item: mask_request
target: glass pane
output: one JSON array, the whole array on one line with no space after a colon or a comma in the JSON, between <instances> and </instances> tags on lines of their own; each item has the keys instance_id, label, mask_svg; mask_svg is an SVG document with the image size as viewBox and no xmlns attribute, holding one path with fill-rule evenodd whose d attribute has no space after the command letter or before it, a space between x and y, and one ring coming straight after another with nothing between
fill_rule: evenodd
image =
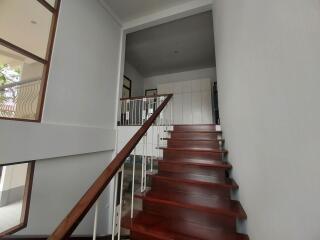
<instances>
[{"instance_id":1,"label":"glass pane","mask_svg":"<svg viewBox=\"0 0 320 240\"><path fill-rule=\"evenodd\" d=\"M131 81L125 78L124 77L123 84L123 85L127 87L127 88L131 88Z\"/></svg>"},{"instance_id":2,"label":"glass pane","mask_svg":"<svg viewBox=\"0 0 320 240\"><path fill-rule=\"evenodd\" d=\"M0 184L0 233L12 228L20 224L24 201L25 188L27 179L28 168L28 164L27 163L23 164L18 164L7 166L2 167L1 171Z\"/></svg>"},{"instance_id":3,"label":"glass pane","mask_svg":"<svg viewBox=\"0 0 320 240\"><path fill-rule=\"evenodd\" d=\"M157 94L157 89L148 89L150 90L146 90L145 93L146 96L156 96Z\"/></svg>"},{"instance_id":4,"label":"glass pane","mask_svg":"<svg viewBox=\"0 0 320 240\"><path fill-rule=\"evenodd\" d=\"M20 47L40 57L45 59L49 36L52 17L52 13L36 0L0 0L0 37L11 43Z\"/></svg>"},{"instance_id":5,"label":"glass pane","mask_svg":"<svg viewBox=\"0 0 320 240\"><path fill-rule=\"evenodd\" d=\"M40 91L40 87L44 66L44 65L0 45L0 117L27 119L35 120L37 116L37 109Z\"/></svg>"},{"instance_id":6,"label":"glass pane","mask_svg":"<svg viewBox=\"0 0 320 240\"><path fill-rule=\"evenodd\" d=\"M125 98L130 98L130 92L127 88L123 88L122 97Z\"/></svg>"}]
</instances>

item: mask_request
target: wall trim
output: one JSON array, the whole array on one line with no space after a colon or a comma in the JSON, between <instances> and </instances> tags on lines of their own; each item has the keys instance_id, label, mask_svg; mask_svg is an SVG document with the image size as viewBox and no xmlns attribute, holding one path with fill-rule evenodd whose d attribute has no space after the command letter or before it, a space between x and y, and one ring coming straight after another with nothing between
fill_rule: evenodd
<instances>
[{"instance_id":1,"label":"wall trim","mask_svg":"<svg viewBox=\"0 0 320 240\"><path fill-rule=\"evenodd\" d=\"M67 156L84 154L97 152L110 151L114 149L115 143L115 129L84 126L69 125L42 123L44 124L32 123L28 123L9 121L2 121L0 125L0 150L1 154L0 165L4 165L13 163L47 159Z\"/></svg>"}]
</instances>

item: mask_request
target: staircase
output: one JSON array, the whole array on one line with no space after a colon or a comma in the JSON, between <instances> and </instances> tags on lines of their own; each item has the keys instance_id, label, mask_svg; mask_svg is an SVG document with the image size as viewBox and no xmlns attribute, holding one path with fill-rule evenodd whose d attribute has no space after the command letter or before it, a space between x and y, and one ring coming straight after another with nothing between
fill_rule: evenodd
<instances>
[{"instance_id":1,"label":"staircase","mask_svg":"<svg viewBox=\"0 0 320 240\"><path fill-rule=\"evenodd\" d=\"M215 125L175 125L172 131L168 131L171 138L164 138L167 142L167 146L162 148L163 152L163 158L158 160L158 173L149 173L151 188L144 192L135 194L135 199L142 199L142 210L134 212L134 217L126 216L122 219L122 227L130 230L130 236L132 240L212 240L247 240L248 236L236 233L236 220L244 220L247 216L239 201L231 200L231 190L238 190L238 185L228 177L228 171L233 167L224 161L227 151L223 149L224 142L221 131L218 131Z\"/></svg>"},{"instance_id":2,"label":"staircase","mask_svg":"<svg viewBox=\"0 0 320 240\"><path fill-rule=\"evenodd\" d=\"M48 239L53 240L68 239L90 210L94 210L93 227L93 239L98 239L98 219L100 197L112 182L114 189L113 195L112 230L111 240L120 240L124 233L121 228L130 230L130 239L135 240L248 240L249 236L237 233L236 227L237 221L245 220L247 216L239 202L231 199L231 192L238 189L237 185L229 176L229 172L232 166L224 161L227 151L223 148L224 142L219 127L211 124L203 125L172 125L173 114L172 94L155 96L146 98L124 99L126 107L125 122L137 124L142 121L142 125L124 146L119 150L114 158L96 179L75 205L59 224ZM131 185L124 191L123 187L124 183L125 167L126 162L131 164ZM130 106L138 106L134 101L138 101L141 106L140 110L131 115ZM154 172L153 163L156 159L159 172ZM138 202L142 202L141 211L135 211ZM163 140L167 142L166 146L159 149ZM140 171L136 167L136 163L141 164ZM136 181L136 174L141 181ZM140 188L140 193L134 192ZM130 116L134 118L130 122ZM128 201L128 189L130 197ZM129 209L130 213L126 215ZM138 117L138 121L134 117Z\"/></svg>"}]
</instances>

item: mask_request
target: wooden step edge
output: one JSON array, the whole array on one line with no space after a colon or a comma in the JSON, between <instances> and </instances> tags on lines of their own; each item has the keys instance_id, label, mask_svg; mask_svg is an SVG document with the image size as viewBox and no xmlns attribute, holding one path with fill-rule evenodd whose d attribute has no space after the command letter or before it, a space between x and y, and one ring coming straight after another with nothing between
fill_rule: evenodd
<instances>
[{"instance_id":1,"label":"wooden step edge","mask_svg":"<svg viewBox=\"0 0 320 240\"><path fill-rule=\"evenodd\" d=\"M227 163L223 163L221 160L221 163L202 163L190 162L182 160L176 161L162 160L158 160L159 165L160 164L165 163L165 164L182 165L196 166L201 167L215 168L228 169L232 169L232 165L231 165Z\"/></svg>"},{"instance_id":2,"label":"wooden step edge","mask_svg":"<svg viewBox=\"0 0 320 240\"><path fill-rule=\"evenodd\" d=\"M180 233L172 232L171 230L167 229L163 229L163 233L168 233L174 237L169 239L168 238L168 236L164 237L163 236L160 231L156 231L153 233L151 229L149 229L145 226L140 223L135 223L135 222L137 218L139 222L139 217L143 216L147 216L147 218L153 217L157 219L161 218L162 221L166 221L166 218L156 215L148 213L145 213L141 211L135 211L134 214L134 218L132 219L130 215L131 214L128 214L123 217L122 216L121 225L122 227L129 230L133 232L136 232L143 235L147 235L148 237L152 237L152 239L158 240L173 240L175 239L174 235L178 234L178 236L183 236L183 239L188 239L188 237L193 240L201 240L193 236L187 236ZM249 239L248 235L243 234L234 232L227 232L221 231L221 229L210 228L212 232L210 233L214 235L216 231L216 234L219 239L223 239L244 240L249 240ZM194 225L198 225L198 227L202 228L203 226L196 224Z\"/></svg>"},{"instance_id":3,"label":"wooden step edge","mask_svg":"<svg viewBox=\"0 0 320 240\"><path fill-rule=\"evenodd\" d=\"M204 131L198 130L164 130L164 132L175 133L214 133L221 134L222 132L223 131L217 130L202 130Z\"/></svg>"},{"instance_id":4,"label":"wooden step edge","mask_svg":"<svg viewBox=\"0 0 320 240\"><path fill-rule=\"evenodd\" d=\"M185 138L159 138L162 140L166 140L181 141L193 141L195 142L200 141L215 142L225 142L225 140L223 139L201 139Z\"/></svg>"},{"instance_id":5,"label":"wooden step edge","mask_svg":"<svg viewBox=\"0 0 320 240\"><path fill-rule=\"evenodd\" d=\"M147 172L147 175L151 177L159 178L165 180L175 182L179 182L187 184L195 185L199 185L206 186L214 188L226 188L231 190L235 190L239 189L239 185L236 183L234 179L230 178L228 180L229 183L210 182L194 180L190 179L180 178L175 178L167 176L158 175L158 173L154 171L155 172Z\"/></svg>"},{"instance_id":6,"label":"wooden step edge","mask_svg":"<svg viewBox=\"0 0 320 240\"><path fill-rule=\"evenodd\" d=\"M174 124L171 126L220 126L220 124L212 124L214 123L210 124L211 123L208 124L204 123L204 124L199 123L201 124Z\"/></svg>"},{"instance_id":7,"label":"wooden step edge","mask_svg":"<svg viewBox=\"0 0 320 240\"><path fill-rule=\"evenodd\" d=\"M197 160L201 161L205 161L215 163L220 162L225 164L229 164L225 161L220 159L210 159L194 158L189 159L179 158L170 158L170 160L163 159L163 157L156 157L151 159L154 161L167 161L169 162L180 161L184 162L183 161L189 162L187 161L197 161Z\"/></svg>"},{"instance_id":8,"label":"wooden step edge","mask_svg":"<svg viewBox=\"0 0 320 240\"><path fill-rule=\"evenodd\" d=\"M201 152L205 152L220 153L227 154L228 152L227 150L221 149L222 150L213 148L212 149L206 148L195 148L183 147L179 148L175 147L166 147L160 146L162 147L157 147L157 149L165 150L180 151L184 151Z\"/></svg>"},{"instance_id":9,"label":"wooden step edge","mask_svg":"<svg viewBox=\"0 0 320 240\"><path fill-rule=\"evenodd\" d=\"M138 193L134 195L135 198L140 199L154 203L170 206L198 211L206 213L221 215L228 216L226 217L231 217L243 220L248 218L244 210L241 205L239 201L229 200L229 201L236 205L239 210L240 211L235 211L232 209L218 208L210 207L199 205L168 200L150 197L146 195L150 189L149 190L142 193Z\"/></svg>"},{"instance_id":10,"label":"wooden step edge","mask_svg":"<svg viewBox=\"0 0 320 240\"><path fill-rule=\"evenodd\" d=\"M173 231L168 229L164 229L161 231L153 229L148 228L148 226L146 226L140 223L136 223L136 221L137 217L139 222L139 217L143 216L147 216L147 218L155 218L164 222L168 220L167 219L163 217L153 214L147 213L140 211L134 211L134 216L135 217L131 218L130 214L125 215L121 220L121 227L144 236L152 237L152 239L157 240L175 240L176 236L183 237L183 239L187 240L203 240L192 236L188 236L184 234L180 233L174 232ZM156 228L158 225L157 223Z\"/></svg>"}]
</instances>

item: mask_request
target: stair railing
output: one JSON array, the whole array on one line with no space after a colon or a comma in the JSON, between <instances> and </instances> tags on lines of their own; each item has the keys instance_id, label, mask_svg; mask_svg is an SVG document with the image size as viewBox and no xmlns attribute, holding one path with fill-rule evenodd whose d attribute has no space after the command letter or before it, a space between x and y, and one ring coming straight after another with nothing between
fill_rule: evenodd
<instances>
[{"instance_id":1,"label":"stair railing","mask_svg":"<svg viewBox=\"0 0 320 240\"><path fill-rule=\"evenodd\" d=\"M120 118L118 122L118 126L141 126L145 121L156 109L159 104L159 100L164 98L168 95L157 95L153 96L134 97L130 98L120 98ZM170 108L170 114L168 111L163 114L167 115L163 119L168 119L169 113L172 117L172 105Z\"/></svg>"},{"instance_id":2,"label":"stair railing","mask_svg":"<svg viewBox=\"0 0 320 240\"><path fill-rule=\"evenodd\" d=\"M136 174L135 165L138 157L141 161L141 175L140 190L145 192L146 188L147 171L153 171L153 163L154 159L160 157L160 153L159 149L162 140L168 129L172 119L172 104L168 104L173 95L168 95L156 96L148 100L150 104L146 104L145 111L149 112L144 120L142 125L139 129L123 148L118 152L116 156L96 180L64 219L48 239L55 240L67 239L73 232L87 214L91 208L95 205L93 229L93 239L97 239L97 232L99 204L98 199L103 192L112 180L114 180L113 212L112 229L112 240L120 240L121 232L122 204L123 192L124 164L130 155L133 160L130 215L133 219L134 211L134 203L135 181ZM155 137L157 140L157 144L153 145ZM149 170L147 169L149 165Z\"/></svg>"},{"instance_id":3,"label":"stair railing","mask_svg":"<svg viewBox=\"0 0 320 240\"><path fill-rule=\"evenodd\" d=\"M39 79L31 79L33 80L24 81L2 85L0 87L0 117L7 118L35 119L36 117L37 111L38 97L39 99L41 80Z\"/></svg>"}]
</instances>

